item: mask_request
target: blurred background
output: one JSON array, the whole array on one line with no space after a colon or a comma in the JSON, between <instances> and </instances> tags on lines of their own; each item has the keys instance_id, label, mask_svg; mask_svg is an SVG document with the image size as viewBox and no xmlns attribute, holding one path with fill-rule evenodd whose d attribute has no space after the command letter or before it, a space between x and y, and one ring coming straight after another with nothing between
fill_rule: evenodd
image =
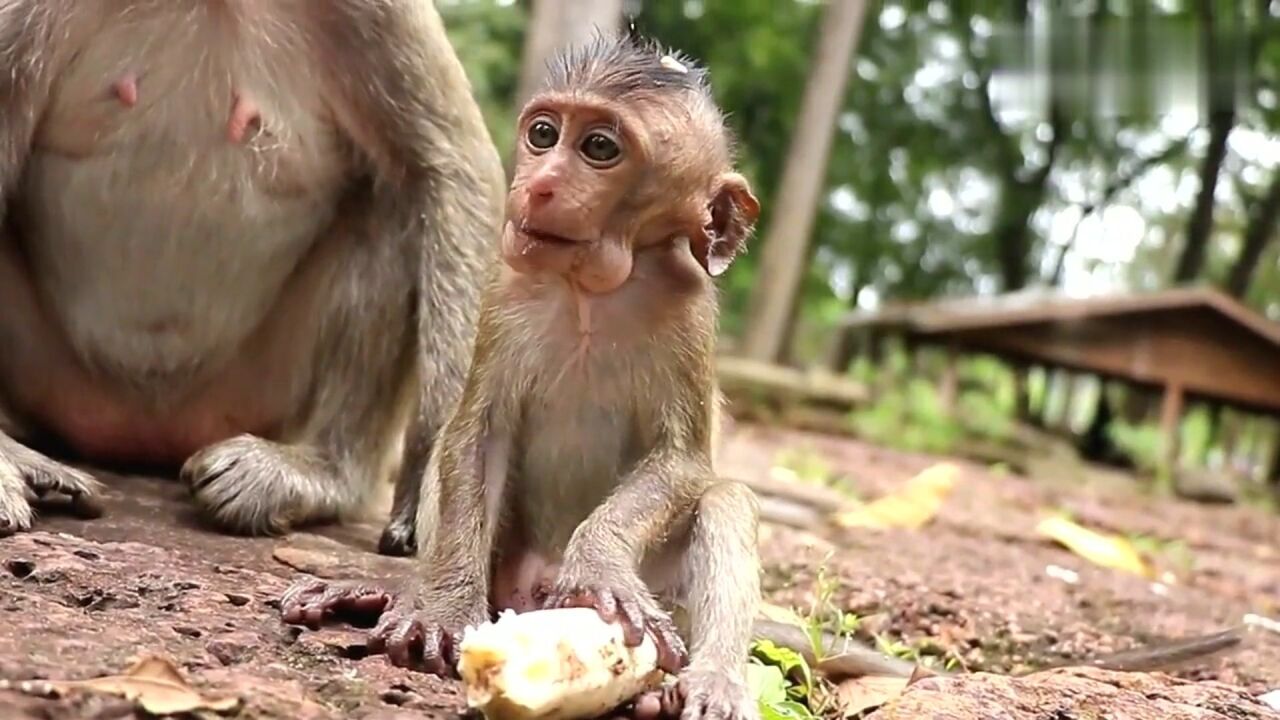
<instances>
[{"instance_id":1,"label":"blurred background","mask_svg":"<svg viewBox=\"0 0 1280 720\"><path fill-rule=\"evenodd\" d=\"M556 47L588 39L596 28L632 28L692 56L709 68L715 94L740 142L741 166L762 202L763 216L749 253L723 278L722 373L737 415L850 434L902 449L969 456L1032 474L1039 463L1117 468L1191 498L1274 502L1280 469L1280 121L1280 0L878 1L841 0L438 0L503 157L510 158L515 115Z\"/></svg>"}]
</instances>

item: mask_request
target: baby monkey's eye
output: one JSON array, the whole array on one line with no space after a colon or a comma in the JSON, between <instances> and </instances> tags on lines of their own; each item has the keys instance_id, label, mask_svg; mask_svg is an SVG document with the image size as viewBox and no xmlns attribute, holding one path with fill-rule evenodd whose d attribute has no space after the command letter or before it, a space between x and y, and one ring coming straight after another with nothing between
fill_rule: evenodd
<instances>
[{"instance_id":1,"label":"baby monkey's eye","mask_svg":"<svg viewBox=\"0 0 1280 720\"><path fill-rule=\"evenodd\" d=\"M550 121L544 118L536 119L531 125L527 133L527 142L533 148L539 150L545 150L555 146L559 138L559 131Z\"/></svg>"},{"instance_id":2,"label":"baby monkey's eye","mask_svg":"<svg viewBox=\"0 0 1280 720\"><path fill-rule=\"evenodd\" d=\"M580 150L584 157L592 164L599 167L606 167L616 163L621 155L621 149L617 140L610 134L601 130L595 130L588 134L581 143Z\"/></svg>"}]
</instances>

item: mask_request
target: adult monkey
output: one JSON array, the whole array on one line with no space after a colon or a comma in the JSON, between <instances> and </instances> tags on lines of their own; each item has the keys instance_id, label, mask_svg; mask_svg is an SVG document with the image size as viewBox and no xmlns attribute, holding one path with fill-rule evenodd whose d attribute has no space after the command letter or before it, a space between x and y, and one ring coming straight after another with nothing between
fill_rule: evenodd
<instances>
[{"instance_id":1,"label":"adult monkey","mask_svg":"<svg viewBox=\"0 0 1280 720\"><path fill-rule=\"evenodd\" d=\"M0 393L0 535L31 527L35 496L65 493L89 515L98 512L96 480L31 448L31 441L48 436L89 462L176 465L202 515L226 531L263 535L303 523L341 519L393 471L420 477L436 430L459 395L471 350L480 284L496 248L505 182L500 161L438 13L429 0L0 0ZM382 549L403 552L409 539L386 533Z\"/></svg>"}]
</instances>

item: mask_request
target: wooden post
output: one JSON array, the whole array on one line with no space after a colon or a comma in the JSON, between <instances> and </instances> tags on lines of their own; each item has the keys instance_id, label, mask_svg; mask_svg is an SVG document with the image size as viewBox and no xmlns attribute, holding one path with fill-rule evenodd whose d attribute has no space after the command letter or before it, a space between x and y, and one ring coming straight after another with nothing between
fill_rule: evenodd
<instances>
[{"instance_id":1,"label":"wooden post","mask_svg":"<svg viewBox=\"0 0 1280 720\"><path fill-rule=\"evenodd\" d=\"M1029 375L1031 366L1020 361L1010 362L1013 378L1015 401L1015 415L1017 420L1022 423L1028 423L1031 415L1029 384Z\"/></svg>"},{"instance_id":2,"label":"wooden post","mask_svg":"<svg viewBox=\"0 0 1280 720\"><path fill-rule=\"evenodd\" d=\"M957 407L958 393L958 365L957 352L953 346L949 345L945 348L945 359L939 387L939 397L944 412L949 416L954 416Z\"/></svg>"},{"instance_id":3,"label":"wooden post","mask_svg":"<svg viewBox=\"0 0 1280 720\"><path fill-rule=\"evenodd\" d=\"M1160 425L1163 438L1163 459L1166 467L1170 472L1175 468L1178 460L1180 422L1182 418L1184 402L1184 393L1181 383L1175 380L1171 380L1166 384L1164 391Z\"/></svg>"}]
</instances>

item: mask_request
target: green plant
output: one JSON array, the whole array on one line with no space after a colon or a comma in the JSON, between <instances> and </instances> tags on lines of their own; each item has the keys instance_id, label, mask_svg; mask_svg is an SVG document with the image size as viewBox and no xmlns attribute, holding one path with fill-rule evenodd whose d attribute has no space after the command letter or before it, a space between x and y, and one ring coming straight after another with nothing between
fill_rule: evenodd
<instances>
[{"instance_id":1,"label":"green plant","mask_svg":"<svg viewBox=\"0 0 1280 720\"><path fill-rule=\"evenodd\" d=\"M870 441L906 450L944 454L950 452L962 436L962 429L958 422L948 416L932 383L918 376L888 387L882 391L875 403L865 409L855 410L850 420L855 431Z\"/></svg>"},{"instance_id":2,"label":"green plant","mask_svg":"<svg viewBox=\"0 0 1280 720\"><path fill-rule=\"evenodd\" d=\"M812 718L825 715L832 695L819 685L824 681L816 677L802 654L763 639L753 641L747 672L750 686L764 720L792 720ZM814 582L814 599L807 611L801 614L813 657L821 661L830 649L824 638L829 632L839 639L849 638L857 631L860 620L856 614L846 612L836 606L833 599L840 582L827 569L830 554L818 565Z\"/></svg>"},{"instance_id":3,"label":"green plant","mask_svg":"<svg viewBox=\"0 0 1280 720\"><path fill-rule=\"evenodd\" d=\"M790 448L779 451L774 460L774 467L782 469L793 475L796 480L834 489L855 500L857 495L847 476L832 469L820 453L807 447Z\"/></svg>"},{"instance_id":4,"label":"green plant","mask_svg":"<svg viewBox=\"0 0 1280 720\"><path fill-rule=\"evenodd\" d=\"M828 573L827 562L830 558L829 552L827 556L818 566L814 582L815 587L814 600L805 616L806 630L814 657L820 660L826 656L827 649L823 642L824 635L829 632L835 635L837 639L849 639L856 632L860 623L860 618L855 614L846 612L834 603L833 598L840 582Z\"/></svg>"},{"instance_id":5,"label":"green plant","mask_svg":"<svg viewBox=\"0 0 1280 720\"><path fill-rule=\"evenodd\" d=\"M1111 440L1124 455L1131 458L1140 471L1154 475L1162 465L1163 438L1158 428L1149 424L1130 424L1117 417L1111 422L1109 435Z\"/></svg>"},{"instance_id":6,"label":"green plant","mask_svg":"<svg viewBox=\"0 0 1280 720\"><path fill-rule=\"evenodd\" d=\"M788 470L795 475L798 480L823 485L831 484L837 477L821 454L808 447L804 446L783 449L776 454L774 465Z\"/></svg>"},{"instance_id":7,"label":"green plant","mask_svg":"<svg viewBox=\"0 0 1280 720\"><path fill-rule=\"evenodd\" d=\"M917 663L921 663L922 659L919 650L901 641L890 639L883 635L877 634L875 638L878 648L886 654L895 657Z\"/></svg>"},{"instance_id":8,"label":"green plant","mask_svg":"<svg viewBox=\"0 0 1280 720\"><path fill-rule=\"evenodd\" d=\"M746 677L749 689L757 703L762 720L806 720L817 717L805 703L797 698L797 688L804 687L803 696L807 698L809 688L791 679L783 668L790 659L779 658L775 651L781 650L767 641L760 640L753 644L749 661L746 668ZM809 674L808 665L796 655L805 673Z\"/></svg>"},{"instance_id":9,"label":"green plant","mask_svg":"<svg viewBox=\"0 0 1280 720\"><path fill-rule=\"evenodd\" d=\"M851 371L855 378L879 390L873 403L852 413L850 421L854 431L872 442L910 451L950 454L966 440L975 439L1002 441L1008 438L1014 425L1013 415L1016 402L1011 373L996 359L983 357L959 360L957 370L959 390L954 408L946 407L936 381L927 376L938 357L921 350L916 368L925 370L925 374L912 371L908 356L899 350L887 354L882 366L878 369L861 360Z\"/></svg>"},{"instance_id":10,"label":"green plant","mask_svg":"<svg viewBox=\"0 0 1280 720\"><path fill-rule=\"evenodd\" d=\"M1194 567L1195 560L1193 551L1187 542L1181 539L1170 540L1154 536L1139 534L1130 534L1127 539L1138 551L1145 555L1162 558L1177 569L1179 573L1185 575L1190 573Z\"/></svg>"}]
</instances>

